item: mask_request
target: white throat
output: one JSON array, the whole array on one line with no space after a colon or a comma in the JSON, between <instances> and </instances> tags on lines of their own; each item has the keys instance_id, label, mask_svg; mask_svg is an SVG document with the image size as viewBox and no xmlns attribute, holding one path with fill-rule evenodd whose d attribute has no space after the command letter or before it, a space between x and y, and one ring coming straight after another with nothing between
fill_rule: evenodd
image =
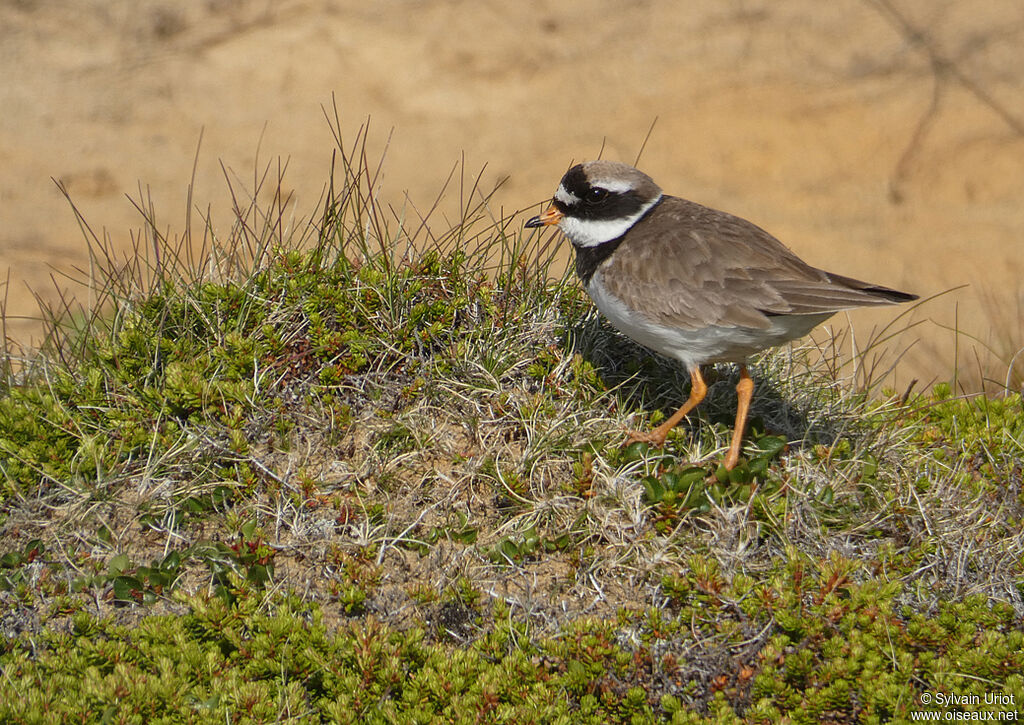
<instances>
[{"instance_id":1,"label":"white throat","mask_svg":"<svg viewBox=\"0 0 1024 725\"><path fill-rule=\"evenodd\" d=\"M588 220L565 216L558 223L558 227L569 239L575 247L595 247L620 237L627 231L652 207L663 197L659 195L643 206L634 214L628 217L605 220Z\"/></svg>"}]
</instances>

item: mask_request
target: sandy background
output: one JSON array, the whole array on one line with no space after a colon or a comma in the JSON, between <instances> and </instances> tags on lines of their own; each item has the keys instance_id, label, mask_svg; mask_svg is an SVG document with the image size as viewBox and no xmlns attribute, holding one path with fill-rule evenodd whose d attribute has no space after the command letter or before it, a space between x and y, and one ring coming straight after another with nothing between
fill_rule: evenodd
<instances>
[{"instance_id":1,"label":"sandy background","mask_svg":"<svg viewBox=\"0 0 1024 725\"><path fill-rule=\"evenodd\" d=\"M486 166L485 185L509 176L496 199L507 212L547 199L570 161L596 157L633 161L653 120L658 119L640 163L667 191L739 214L768 229L814 265L928 296L964 283L971 286L923 305L912 317L923 322L896 342L911 347L900 365L900 381L949 379L958 361L961 380L975 388L983 375L1002 382L1011 356L1023 345L1024 146L1024 5L1020 1L868 0L763 0L494 2L451 0L195 0L174 2L113 0L0 0L0 276L7 270L7 335L27 345L39 336L33 291L52 297L51 275L85 264L85 240L51 177L63 181L91 225L126 249L141 218L124 196L147 186L158 216L174 232L185 218L186 191L202 129L194 202L229 224L228 195L221 164L250 181L255 163L285 158L297 215L310 214L326 179L333 141L321 109L335 95L343 123L352 133L371 116L371 147L382 151L392 127L382 192L396 204L406 192L428 206L454 163L464 155L469 169ZM853 313L858 331L894 318L890 311ZM986 345L972 351L970 335ZM949 326L962 329L958 346Z\"/></svg>"}]
</instances>

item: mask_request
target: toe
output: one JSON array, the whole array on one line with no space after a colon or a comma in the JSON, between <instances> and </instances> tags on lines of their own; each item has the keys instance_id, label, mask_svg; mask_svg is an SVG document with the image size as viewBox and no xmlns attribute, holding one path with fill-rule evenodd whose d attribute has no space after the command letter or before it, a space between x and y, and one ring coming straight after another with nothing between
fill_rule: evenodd
<instances>
[{"instance_id":1,"label":"toe","mask_svg":"<svg viewBox=\"0 0 1024 725\"><path fill-rule=\"evenodd\" d=\"M639 431L627 431L627 445L639 442L646 443L658 447L663 447L665 440L665 435L657 430L643 432Z\"/></svg>"}]
</instances>

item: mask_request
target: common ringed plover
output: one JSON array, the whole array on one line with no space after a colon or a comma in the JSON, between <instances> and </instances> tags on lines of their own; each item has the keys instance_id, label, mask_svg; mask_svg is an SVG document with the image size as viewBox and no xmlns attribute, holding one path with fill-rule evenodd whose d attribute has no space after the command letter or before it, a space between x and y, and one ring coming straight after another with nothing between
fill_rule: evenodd
<instances>
[{"instance_id":1,"label":"common ringed plover","mask_svg":"<svg viewBox=\"0 0 1024 725\"><path fill-rule=\"evenodd\" d=\"M601 160L577 164L564 175L547 211L527 221L526 227L558 226L576 249L576 272L601 313L621 332L641 344L683 363L693 382L688 400L666 422L646 433L630 433L631 440L662 446L669 431L703 400L708 390L699 367L707 363L732 362L739 363L738 404L734 432L723 466L730 470L736 466L754 385L744 361L754 353L801 337L838 311L855 307L885 305L915 300L918 296L820 270L806 264L774 237L748 221L663 192L649 176L626 164Z\"/></svg>"}]
</instances>

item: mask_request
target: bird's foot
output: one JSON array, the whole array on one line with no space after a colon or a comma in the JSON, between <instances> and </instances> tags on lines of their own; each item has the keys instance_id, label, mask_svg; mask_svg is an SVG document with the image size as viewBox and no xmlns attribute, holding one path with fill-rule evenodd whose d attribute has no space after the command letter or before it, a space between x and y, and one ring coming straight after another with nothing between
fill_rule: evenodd
<instances>
[{"instance_id":1,"label":"bird's foot","mask_svg":"<svg viewBox=\"0 0 1024 725\"><path fill-rule=\"evenodd\" d=\"M657 428L650 431L626 431L627 438L624 445L627 446L637 443L645 443L660 448L664 446L666 434Z\"/></svg>"}]
</instances>

